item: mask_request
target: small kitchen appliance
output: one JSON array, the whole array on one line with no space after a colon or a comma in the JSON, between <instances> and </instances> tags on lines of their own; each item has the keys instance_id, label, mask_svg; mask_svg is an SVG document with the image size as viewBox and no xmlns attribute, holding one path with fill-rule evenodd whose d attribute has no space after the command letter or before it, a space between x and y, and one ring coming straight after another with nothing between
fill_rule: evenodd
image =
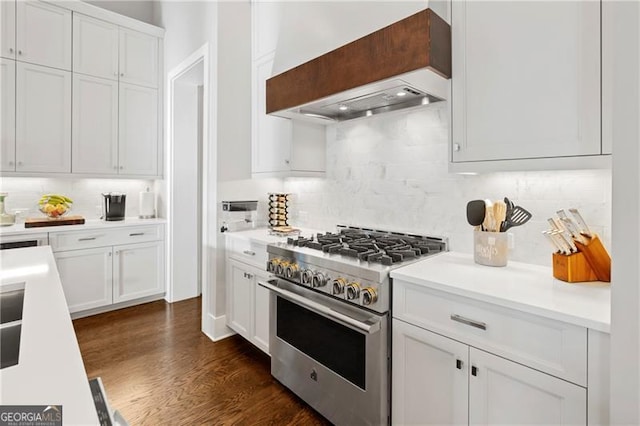
<instances>
[{"instance_id":1,"label":"small kitchen appliance","mask_svg":"<svg viewBox=\"0 0 640 426\"><path fill-rule=\"evenodd\" d=\"M271 315L270 334L271 374L334 424L390 424L390 328L391 270L447 250L447 239L352 227L338 226L338 231L306 237L288 238L287 243L269 244L267 269L272 275L271 279L260 281L259 285L269 290Z\"/></svg>"},{"instance_id":2,"label":"small kitchen appliance","mask_svg":"<svg viewBox=\"0 0 640 426\"><path fill-rule=\"evenodd\" d=\"M126 194L122 193L111 192L109 193L103 193L103 213L102 218L106 221L120 221L125 219Z\"/></svg>"}]
</instances>

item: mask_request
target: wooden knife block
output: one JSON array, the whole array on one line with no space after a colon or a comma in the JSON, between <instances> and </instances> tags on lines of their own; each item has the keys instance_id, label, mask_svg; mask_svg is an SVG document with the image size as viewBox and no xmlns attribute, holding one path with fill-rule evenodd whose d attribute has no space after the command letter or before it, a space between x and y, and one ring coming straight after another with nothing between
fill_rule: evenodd
<instances>
[{"instance_id":1,"label":"wooden knife block","mask_svg":"<svg viewBox=\"0 0 640 426\"><path fill-rule=\"evenodd\" d=\"M597 281L610 282L611 268L611 258L598 237L594 235L587 244L575 243L579 251L570 255L566 255L558 253L553 253L553 274L554 278L571 283Z\"/></svg>"}]
</instances>

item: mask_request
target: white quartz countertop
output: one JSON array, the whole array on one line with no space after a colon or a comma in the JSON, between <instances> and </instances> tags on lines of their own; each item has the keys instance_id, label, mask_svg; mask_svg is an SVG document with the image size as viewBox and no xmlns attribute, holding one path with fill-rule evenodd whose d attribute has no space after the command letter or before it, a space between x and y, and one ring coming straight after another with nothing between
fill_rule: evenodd
<instances>
[{"instance_id":1,"label":"white quartz countertop","mask_svg":"<svg viewBox=\"0 0 640 426\"><path fill-rule=\"evenodd\" d=\"M10 285L23 282L25 287L19 361L17 365L5 368L0 370L0 405L62 405L63 424L68 425L94 425L99 423L83 363L53 255L49 246L38 247L4 250L0 256L0 286Z\"/></svg>"},{"instance_id":2,"label":"white quartz countertop","mask_svg":"<svg viewBox=\"0 0 640 426\"><path fill-rule=\"evenodd\" d=\"M284 242L289 238L296 238L298 235L286 236L269 235L269 228L256 228L254 229L239 231L229 231L225 232L225 235L237 238L241 238L256 242L256 243L265 245L273 243ZM309 237L318 233L324 233L324 232L306 228L296 228L301 230L300 236Z\"/></svg>"},{"instance_id":3,"label":"white quartz countertop","mask_svg":"<svg viewBox=\"0 0 640 426\"><path fill-rule=\"evenodd\" d=\"M25 228L24 223L11 225L11 226L0 227L0 236L6 236L22 234L35 234L70 231L77 231L93 229L104 229L134 226L161 224L166 223L166 219L154 218L156 219L141 219L134 217L129 217L121 221L105 221L98 219L87 219L84 225L69 225L53 226L30 228Z\"/></svg>"},{"instance_id":4,"label":"white quartz countertop","mask_svg":"<svg viewBox=\"0 0 640 426\"><path fill-rule=\"evenodd\" d=\"M553 278L552 269L548 267L509 261L507 267L492 267L475 264L472 255L450 252L428 258L422 261L391 271L392 278L457 295L479 300L608 333L610 329L610 286L606 283L578 283L570 284Z\"/></svg>"}]
</instances>

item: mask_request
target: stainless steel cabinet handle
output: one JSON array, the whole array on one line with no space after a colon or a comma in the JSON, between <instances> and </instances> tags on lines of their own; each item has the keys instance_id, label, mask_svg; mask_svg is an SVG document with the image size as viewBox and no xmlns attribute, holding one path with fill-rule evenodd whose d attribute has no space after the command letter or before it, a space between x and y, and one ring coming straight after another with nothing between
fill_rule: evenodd
<instances>
[{"instance_id":1,"label":"stainless steel cabinet handle","mask_svg":"<svg viewBox=\"0 0 640 426\"><path fill-rule=\"evenodd\" d=\"M243 253L247 255L254 256L255 256L256 253L252 251L248 250L244 250Z\"/></svg>"},{"instance_id":2,"label":"stainless steel cabinet handle","mask_svg":"<svg viewBox=\"0 0 640 426\"><path fill-rule=\"evenodd\" d=\"M137 233L130 233L129 236L142 236L146 234L143 232L139 232Z\"/></svg>"},{"instance_id":3,"label":"stainless steel cabinet handle","mask_svg":"<svg viewBox=\"0 0 640 426\"><path fill-rule=\"evenodd\" d=\"M17 165L20 166L24 165L23 164L23 162L22 161L18 161Z\"/></svg>"},{"instance_id":4,"label":"stainless steel cabinet handle","mask_svg":"<svg viewBox=\"0 0 640 426\"><path fill-rule=\"evenodd\" d=\"M481 322L466 318L456 314L452 314L450 317L451 320L467 325L483 330L487 329L486 323Z\"/></svg>"},{"instance_id":5,"label":"stainless steel cabinet handle","mask_svg":"<svg viewBox=\"0 0 640 426\"><path fill-rule=\"evenodd\" d=\"M473 376L477 376L477 374L478 370L476 366L472 366L471 373Z\"/></svg>"},{"instance_id":6,"label":"stainless steel cabinet handle","mask_svg":"<svg viewBox=\"0 0 640 426\"><path fill-rule=\"evenodd\" d=\"M14 49L13 48L9 48L9 52L12 53L14 53Z\"/></svg>"},{"instance_id":7,"label":"stainless steel cabinet handle","mask_svg":"<svg viewBox=\"0 0 640 426\"><path fill-rule=\"evenodd\" d=\"M14 166L14 162L13 161L9 161L9 163L8 164L12 166L13 164Z\"/></svg>"},{"instance_id":8,"label":"stainless steel cabinet handle","mask_svg":"<svg viewBox=\"0 0 640 426\"><path fill-rule=\"evenodd\" d=\"M84 238L79 238L78 241L90 241L95 240L98 238L96 237L86 237Z\"/></svg>"},{"instance_id":9,"label":"stainless steel cabinet handle","mask_svg":"<svg viewBox=\"0 0 640 426\"><path fill-rule=\"evenodd\" d=\"M108 256L111 257L112 255L111 251L110 253L109 251Z\"/></svg>"},{"instance_id":10,"label":"stainless steel cabinet handle","mask_svg":"<svg viewBox=\"0 0 640 426\"><path fill-rule=\"evenodd\" d=\"M125 74L124 73L120 73L120 76L123 77L124 77Z\"/></svg>"},{"instance_id":11,"label":"stainless steel cabinet handle","mask_svg":"<svg viewBox=\"0 0 640 426\"><path fill-rule=\"evenodd\" d=\"M119 169L122 170L125 168L122 166L120 166Z\"/></svg>"},{"instance_id":12,"label":"stainless steel cabinet handle","mask_svg":"<svg viewBox=\"0 0 640 426\"><path fill-rule=\"evenodd\" d=\"M18 54L21 55L23 54L22 50L18 50Z\"/></svg>"},{"instance_id":13,"label":"stainless steel cabinet handle","mask_svg":"<svg viewBox=\"0 0 640 426\"><path fill-rule=\"evenodd\" d=\"M285 164L290 164L290 160L286 159L285 160Z\"/></svg>"},{"instance_id":14,"label":"stainless steel cabinet handle","mask_svg":"<svg viewBox=\"0 0 640 426\"><path fill-rule=\"evenodd\" d=\"M115 254L118 255L120 254L120 251L115 251Z\"/></svg>"},{"instance_id":15,"label":"stainless steel cabinet handle","mask_svg":"<svg viewBox=\"0 0 640 426\"><path fill-rule=\"evenodd\" d=\"M253 277L253 275L248 273L246 275L247 280L248 279L252 279Z\"/></svg>"},{"instance_id":16,"label":"stainless steel cabinet handle","mask_svg":"<svg viewBox=\"0 0 640 426\"><path fill-rule=\"evenodd\" d=\"M456 368L460 370L462 369L463 365L463 361L459 359L456 359Z\"/></svg>"},{"instance_id":17,"label":"stainless steel cabinet handle","mask_svg":"<svg viewBox=\"0 0 640 426\"><path fill-rule=\"evenodd\" d=\"M119 169L118 168L118 166L114 165L113 168L115 170Z\"/></svg>"},{"instance_id":18,"label":"stainless steel cabinet handle","mask_svg":"<svg viewBox=\"0 0 640 426\"><path fill-rule=\"evenodd\" d=\"M380 330L380 321L367 321L363 322L350 317L317 302L307 299L287 290L279 288L269 282L259 281L259 285L271 291L277 295L309 310L357 331L368 334L372 334ZM275 283L275 280L270 281Z\"/></svg>"}]
</instances>

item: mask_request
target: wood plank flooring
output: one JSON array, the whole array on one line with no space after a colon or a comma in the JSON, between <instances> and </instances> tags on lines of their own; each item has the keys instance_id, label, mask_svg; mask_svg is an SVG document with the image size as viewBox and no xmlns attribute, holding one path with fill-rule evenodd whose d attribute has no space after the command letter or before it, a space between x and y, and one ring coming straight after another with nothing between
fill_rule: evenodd
<instances>
[{"instance_id":1,"label":"wood plank flooring","mask_svg":"<svg viewBox=\"0 0 640 426\"><path fill-rule=\"evenodd\" d=\"M171 304L160 301L76 320L74 325L88 377L102 377L111 405L122 413L131 425L253 425L258 424L281 425L326 425L331 424L273 378L270 374L270 358L238 335L214 343L200 331L201 313L201 297Z\"/></svg>"}]
</instances>

